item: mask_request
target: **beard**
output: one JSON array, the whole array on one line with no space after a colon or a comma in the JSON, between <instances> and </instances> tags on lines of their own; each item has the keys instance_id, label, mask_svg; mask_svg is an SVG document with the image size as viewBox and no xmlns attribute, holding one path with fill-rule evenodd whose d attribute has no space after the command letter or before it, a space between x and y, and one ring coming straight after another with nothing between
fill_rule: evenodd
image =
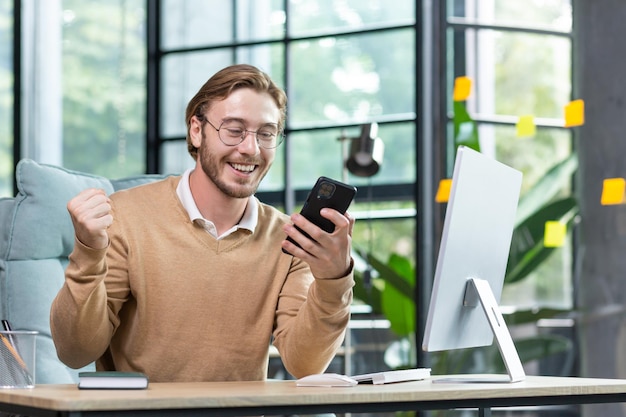
<instances>
[{"instance_id":1,"label":"beard","mask_svg":"<svg viewBox=\"0 0 626 417\"><path fill-rule=\"evenodd\" d=\"M220 160L211 152L207 144L208 140L203 131L201 145L198 151L198 156L200 160L200 166L205 174L223 194L233 198L247 198L255 193L261 181L265 176L269 169L269 165L265 166L265 171L256 177L242 178L237 180L238 185L232 185L221 179L220 174ZM246 163L257 164L255 171L263 169L263 164L259 163L258 158L250 158L245 161L240 161Z\"/></svg>"}]
</instances>

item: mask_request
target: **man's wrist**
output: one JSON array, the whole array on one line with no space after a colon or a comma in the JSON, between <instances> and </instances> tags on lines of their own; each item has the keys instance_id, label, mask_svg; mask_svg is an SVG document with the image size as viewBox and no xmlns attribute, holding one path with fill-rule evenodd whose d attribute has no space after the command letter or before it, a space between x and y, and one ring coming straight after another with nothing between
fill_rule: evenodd
<instances>
[{"instance_id":1,"label":"man's wrist","mask_svg":"<svg viewBox=\"0 0 626 417\"><path fill-rule=\"evenodd\" d=\"M352 272L354 268L354 260L351 256L349 265L347 269L344 274L335 277L323 278L317 278L316 276L317 279L328 280L332 280L344 278L350 275Z\"/></svg>"}]
</instances>

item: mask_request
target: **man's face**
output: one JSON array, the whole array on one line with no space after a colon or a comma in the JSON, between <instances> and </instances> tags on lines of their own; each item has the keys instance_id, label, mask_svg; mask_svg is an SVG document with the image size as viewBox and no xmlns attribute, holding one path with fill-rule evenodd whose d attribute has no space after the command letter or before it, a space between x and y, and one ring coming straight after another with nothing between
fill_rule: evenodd
<instances>
[{"instance_id":1,"label":"man's face","mask_svg":"<svg viewBox=\"0 0 626 417\"><path fill-rule=\"evenodd\" d=\"M280 111L271 96L266 93L260 93L248 88L236 89L227 99L214 103L204 115L209 123L204 123L204 128L200 128L201 122L197 120L192 120L191 134L193 145L199 148L197 163L208 177L223 194L235 198L245 198L255 193L261 181L268 171L275 157L275 149L266 149L259 146L254 133L246 133L242 142L234 146L228 146L222 142L216 129L220 129L222 122L229 120L237 120L241 122L246 130L255 132L270 124L277 124L280 119ZM225 135L226 131L220 130L221 135Z\"/></svg>"}]
</instances>

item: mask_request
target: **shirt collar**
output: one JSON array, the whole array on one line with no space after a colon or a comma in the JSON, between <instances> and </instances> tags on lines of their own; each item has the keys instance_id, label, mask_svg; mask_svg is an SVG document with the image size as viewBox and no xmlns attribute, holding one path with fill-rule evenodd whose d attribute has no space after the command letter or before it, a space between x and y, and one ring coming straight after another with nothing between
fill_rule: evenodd
<instances>
[{"instance_id":1,"label":"shirt collar","mask_svg":"<svg viewBox=\"0 0 626 417\"><path fill-rule=\"evenodd\" d=\"M200 212L193 198L189 183L189 177L194 168L188 168L183 174L177 187L176 192L183 206L187 212L192 222L200 221L201 223L210 225L206 229L215 236L216 234L213 222L203 217ZM244 212L243 216L237 225L228 231L224 233L221 237L225 236L240 228L254 232L258 221L258 201L254 196L250 196Z\"/></svg>"}]
</instances>

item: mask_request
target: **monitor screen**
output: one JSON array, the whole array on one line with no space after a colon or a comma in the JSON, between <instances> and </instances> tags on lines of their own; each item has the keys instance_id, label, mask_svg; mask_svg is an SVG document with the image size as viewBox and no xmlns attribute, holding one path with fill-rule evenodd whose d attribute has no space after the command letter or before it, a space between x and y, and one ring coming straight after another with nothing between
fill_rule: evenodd
<instances>
[{"instance_id":1,"label":"monitor screen","mask_svg":"<svg viewBox=\"0 0 626 417\"><path fill-rule=\"evenodd\" d=\"M521 172L469 148L460 146L457 151L450 195L445 216L444 224L427 318L423 346L424 351L439 351L492 345L495 331L490 320L502 320L498 305L502 290L514 226L522 179ZM477 288L470 279L479 279L493 295L491 302L476 298ZM473 295L474 302L468 302L466 295ZM485 308L491 309L487 315ZM504 332L508 333L504 323Z\"/></svg>"}]
</instances>

